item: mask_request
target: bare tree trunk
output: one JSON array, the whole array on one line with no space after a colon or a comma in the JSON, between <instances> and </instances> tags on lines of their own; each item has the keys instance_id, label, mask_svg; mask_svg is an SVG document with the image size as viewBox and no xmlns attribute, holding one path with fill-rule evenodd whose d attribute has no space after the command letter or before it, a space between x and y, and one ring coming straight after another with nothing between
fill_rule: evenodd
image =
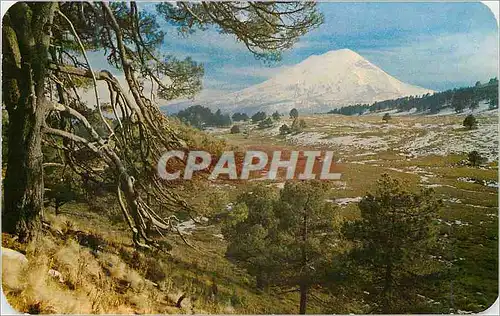
<instances>
[{"instance_id":1,"label":"bare tree trunk","mask_svg":"<svg viewBox=\"0 0 500 316\"><path fill-rule=\"evenodd\" d=\"M44 93L44 83L47 73L46 69L50 36L50 28L57 3L33 3L29 4L20 2L11 7L3 19L3 98L9 117L7 167L4 183L3 231L18 235L20 241L27 241L35 237L41 226L41 218L43 207L43 159L41 142L42 138L41 132L47 108Z\"/></svg>"},{"instance_id":2,"label":"bare tree trunk","mask_svg":"<svg viewBox=\"0 0 500 316\"><path fill-rule=\"evenodd\" d=\"M308 237L308 209L304 206L303 213L302 242L303 242L302 247L302 264L303 274L300 286L300 301L299 314L306 314L307 302L307 294L308 290L307 281L306 277L308 268L307 243Z\"/></svg>"},{"instance_id":3,"label":"bare tree trunk","mask_svg":"<svg viewBox=\"0 0 500 316\"><path fill-rule=\"evenodd\" d=\"M382 293L382 312L385 313L391 313L391 306L390 295L392 291L393 280L392 269L392 263L389 261L385 269L385 276L384 287Z\"/></svg>"},{"instance_id":4,"label":"bare tree trunk","mask_svg":"<svg viewBox=\"0 0 500 316\"><path fill-rule=\"evenodd\" d=\"M300 303L299 314L306 314L307 302L307 300L308 288L306 284L302 284L301 286L300 284Z\"/></svg>"}]
</instances>

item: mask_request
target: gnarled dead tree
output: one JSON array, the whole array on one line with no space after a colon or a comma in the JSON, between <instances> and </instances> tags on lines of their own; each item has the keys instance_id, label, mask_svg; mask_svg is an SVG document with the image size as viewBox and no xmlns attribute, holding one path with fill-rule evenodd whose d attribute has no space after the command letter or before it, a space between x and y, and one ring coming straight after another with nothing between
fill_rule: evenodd
<instances>
[{"instance_id":1,"label":"gnarled dead tree","mask_svg":"<svg viewBox=\"0 0 500 316\"><path fill-rule=\"evenodd\" d=\"M61 164L68 165L83 177L116 182L116 195L125 218L133 233L134 244L141 247L149 247L154 241L147 235L150 230L172 230L172 217L162 218L154 208L160 205L172 211L183 209L191 214L193 210L164 182L156 174L156 164L165 150L186 148L185 142L171 126L155 102L156 98L170 100L184 96L192 96L201 90L202 66L188 58L181 60L161 52L160 46L165 39L157 20L161 18L185 31L214 27L223 33L233 34L255 55L262 58L277 59L281 51L290 47L304 33L321 23L321 16L316 12L314 3L285 2L275 3L241 2L161 3L155 6L157 11L141 9L136 3L68 2L64 3L19 3L14 5L5 16L3 24L3 62L13 72L4 73L3 96L10 120L9 131L14 136L23 120L22 133L9 138L9 152L5 188L6 207L3 218L10 218L3 228L28 240L37 226L43 203L43 157L41 153L41 139L62 151ZM110 71L94 69L87 58L87 50L104 50L110 65L122 72L125 78L124 87ZM91 104L82 103L83 83L90 85L95 99ZM19 170L28 167L26 181L21 182L13 180ZM88 151L95 159L89 161L74 158L80 151ZM101 96L97 87L103 83L107 88L107 96ZM24 144L20 149L13 140L20 135ZM35 108L36 115L26 114ZM154 199L154 205L145 202Z\"/></svg>"}]
</instances>

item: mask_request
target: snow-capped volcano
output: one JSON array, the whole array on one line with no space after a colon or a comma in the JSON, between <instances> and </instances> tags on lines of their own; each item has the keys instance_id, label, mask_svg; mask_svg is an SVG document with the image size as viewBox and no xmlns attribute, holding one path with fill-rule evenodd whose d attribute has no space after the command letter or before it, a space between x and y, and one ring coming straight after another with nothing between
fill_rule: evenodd
<instances>
[{"instance_id":1,"label":"snow-capped volcano","mask_svg":"<svg viewBox=\"0 0 500 316\"><path fill-rule=\"evenodd\" d=\"M345 49L328 52L322 55L313 55L296 65L287 68L270 79L236 92L225 95L206 104L212 108L220 108L224 111L231 112L240 111L250 113L261 111L271 112L278 111L284 113L295 107L304 112L316 112L329 110L343 106L359 103L368 103L412 95L420 95L434 92L431 90L407 84L391 76L352 50Z\"/></svg>"}]
</instances>

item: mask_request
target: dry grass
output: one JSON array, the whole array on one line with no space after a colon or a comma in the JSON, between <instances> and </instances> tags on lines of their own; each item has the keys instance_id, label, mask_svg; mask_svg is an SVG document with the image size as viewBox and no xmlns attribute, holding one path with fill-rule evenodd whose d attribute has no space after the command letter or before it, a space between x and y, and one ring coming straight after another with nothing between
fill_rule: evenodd
<instances>
[{"instance_id":1,"label":"dry grass","mask_svg":"<svg viewBox=\"0 0 500 316\"><path fill-rule=\"evenodd\" d=\"M11 305L18 311L32 313L130 313L134 310L119 297L113 294L114 279L105 277L105 274L99 263L89 251L79 245L72 239L63 242L59 242L48 236L28 245L26 256L29 262L25 264L4 258L2 267L3 281L3 288ZM62 279L49 275L50 268L61 273Z\"/></svg>"},{"instance_id":2,"label":"dry grass","mask_svg":"<svg viewBox=\"0 0 500 316\"><path fill-rule=\"evenodd\" d=\"M24 247L16 242L8 235L3 235L3 246L24 252L29 262L24 264L3 256L2 275L3 289L11 306L17 311L26 313L89 314L165 314L196 313L200 314L217 313L258 313L286 311L295 312L296 297L293 304L288 304L273 296L257 293L245 273L234 268L224 257L225 243L213 242L218 239L212 235L219 232L218 228L210 227L190 235L191 242L204 252L193 251L174 238L174 250L169 254L158 252L138 252L133 248L127 230L107 223L105 218L91 213L80 205L70 205L65 215L55 216L51 211L45 215L51 226L50 232L46 232L43 237ZM84 238L102 239L106 245L96 251ZM175 305L182 294L187 295L179 308ZM63 280L48 273L51 269L59 272ZM89 215L85 217L74 215L78 213ZM217 293L213 292L214 287L218 288Z\"/></svg>"},{"instance_id":3,"label":"dry grass","mask_svg":"<svg viewBox=\"0 0 500 316\"><path fill-rule=\"evenodd\" d=\"M33 313L71 313L75 314L103 313L124 314L137 313L150 313L162 311L157 307L161 294L155 287L142 276L123 261L118 255L103 251L95 251L79 244L76 238L71 234L73 227L67 227L68 217L52 218L52 232L64 232L54 235L47 234L27 246L26 251L27 263L23 264L16 260L3 257L2 272L3 276L3 288L10 304L18 311ZM58 271L62 278L56 277L49 274L50 269Z\"/></svg>"}]
</instances>

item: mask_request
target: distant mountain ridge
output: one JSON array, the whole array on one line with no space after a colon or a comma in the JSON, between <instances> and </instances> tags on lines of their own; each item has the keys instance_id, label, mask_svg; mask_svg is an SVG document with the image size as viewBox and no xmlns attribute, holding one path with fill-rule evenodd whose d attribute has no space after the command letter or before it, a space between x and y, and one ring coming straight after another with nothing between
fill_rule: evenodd
<instances>
[{"instance_id":1,"label":"distant mountain ridge","mask_svg":"<svg viewBox=\"0 0 500 316\"><path fill-rule=\"evenodd\" d=\"M420 95L434 92L435 91L405 83L391 76L352 50L342 49L328 52L322 55L314 55L261 83L230 94L224 95L217 99L209 101L206 105L213 109L219 108L226 112L239 112L254 113L258 111L264 111L270 113L275 111L286 112L293 108L297 108L300 112L320 112L352 104L373 102L413 95Z\"/></svg>"},{"instance_id":2,"label":"distant mountain ridge","mask_svg":"<svg viewBox=\"0 0 500 316\"><path fill-rule=\"evenodd\" d=\"M478 80L474 86L456 88L417 97L412 96L386 100L376 102L372 104L355 104L333 109L327 112L332 114L353 115L371 114L383 111L397 111L394 113L431 114L436 114L450 107L455 113L462 113L467 109L476 110L480 107L480 103L486 104L486 109L490 110L498 108L498 78L492 78L486 83L482 83Z\"/></svg>"}]
</instances>

